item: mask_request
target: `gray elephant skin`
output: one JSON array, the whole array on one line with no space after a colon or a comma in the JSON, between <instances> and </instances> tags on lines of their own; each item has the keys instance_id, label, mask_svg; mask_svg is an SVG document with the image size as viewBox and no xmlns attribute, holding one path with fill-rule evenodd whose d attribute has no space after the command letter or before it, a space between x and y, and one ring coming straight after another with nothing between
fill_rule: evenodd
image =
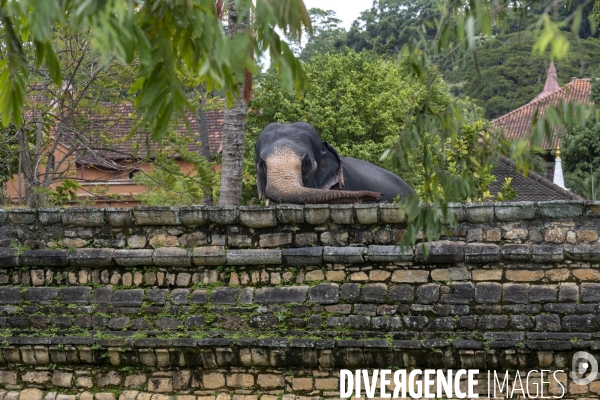
<instances>
[{"instance_id":1,"label":"gray elephant skin","mask_svg":"<svg viewBox=\"0 0 600 400\"><path fill-rule=\"evenodd\" d=\"M312 204L327 203L351 203L385 201L390 202L397 196L404 197L409 196L415 192L406 182L396 175L371 163L350 157L340 157L335 149L320 139L314 127L308 123L298 122L290 124L271 123L260 133L255 146L258 192L261 199L266 198L277 203Z\"/></svg>"}]
</instances>

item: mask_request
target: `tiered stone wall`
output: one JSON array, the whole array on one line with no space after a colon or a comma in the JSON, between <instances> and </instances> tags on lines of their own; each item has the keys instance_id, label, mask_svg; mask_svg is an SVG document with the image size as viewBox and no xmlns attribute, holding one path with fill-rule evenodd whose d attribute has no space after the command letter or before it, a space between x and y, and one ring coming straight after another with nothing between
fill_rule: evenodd
<instances>
[{"instance_id":1,"label":"tiered stone wall","mask_svg":"<svg viewBox=\"0 0 600 400\"><path fill-rule=\"evenodd\" d=\"M0 373L0 400L81 399L163 400L159 394L178 394L182 400L219 399L251 400L262 394L262 399L339 396L339 369L344 368L469 368L505 370L554 369L569 370L573 352L584 350L600 356L600 242L600 204L573 202L455 204L451 209L460 223L438 242L430 243L412 248L395 247L406 228L404 215L394 205L321 206L143 208L133 209L0 209ZM600 381L586 386L572 385L566 373L559 375L572 394L598 398Z\"/></svg>"}]
</instances>

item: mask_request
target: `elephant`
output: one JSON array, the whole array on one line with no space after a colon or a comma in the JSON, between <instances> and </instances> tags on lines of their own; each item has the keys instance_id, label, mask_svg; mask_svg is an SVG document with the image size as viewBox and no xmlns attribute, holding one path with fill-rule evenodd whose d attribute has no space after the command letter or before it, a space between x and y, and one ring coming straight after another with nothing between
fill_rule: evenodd
<instances>
[{"instance_id":1,"label":"elephant","mask_svg":"<svg viewBox=\"0 0 600 400\"><path fill-rule=\"evenodd\" d=\"M321 141L315 128L309 124L302 121L289 124L272 123L265 127L258 137L255 146L258 194L260 199L265 198L276 203L317 204L375 202L379 201L392 202L396 196L407 197L414 193L413 189L402 179L395 174L366 161L348 157L340 157L335 149L325 141Z\"/></svg>"}]
</instances>

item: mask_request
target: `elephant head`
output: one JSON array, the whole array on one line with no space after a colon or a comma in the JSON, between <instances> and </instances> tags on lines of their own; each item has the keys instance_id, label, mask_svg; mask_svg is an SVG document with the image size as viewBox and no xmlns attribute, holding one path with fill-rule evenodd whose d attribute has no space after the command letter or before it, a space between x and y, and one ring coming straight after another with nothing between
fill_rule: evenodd
<instances>
[{"instance_id":1,"label":"elephant head","mask_svg":"<svg viewBox=\"0 0 600 400\"><path fill-rule=\"evenodd\" d=\"M340 190L344 188L344 180L342 160L334 148L330 146L327 142L321 141L314 127L306 123L300 122L291 124L271 123L262 131L257 140L255 147L256 156L257 182L259 198L265 197L279 203L353 203L365 201L376 201L381 197L381 193L366 191L328 190L337 184Z\"/></svg>"}]
</instances>

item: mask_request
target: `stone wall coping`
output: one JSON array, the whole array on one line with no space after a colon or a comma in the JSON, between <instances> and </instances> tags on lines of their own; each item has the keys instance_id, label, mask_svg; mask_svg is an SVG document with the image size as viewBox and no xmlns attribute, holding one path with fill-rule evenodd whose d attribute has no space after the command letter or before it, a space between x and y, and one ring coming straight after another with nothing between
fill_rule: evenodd
<instances>
[{"instance_id":1,"label":"stone wall coping","mask_svg":"<svg viewBox=\"0 0 600 400\"><path fill-rule=\"evenodd\" d=\"M524 345L530 350L559 350L550 346L561 343L561 350L576 350L596 349L600 348L600 341L586 333L550 333L544 332L518 333L518 337L506 338L499 335L481 340L459 338L455 339L448 339L443 336L435 338L428 334L426 339L418 339L419 332L403 332L401 336L412 337L413 339L389 339L378 337L376 332L372 332L373 338L343 339L291 337L269 338L240 337L234 338L221 337L196 339L192 337L172 338L159 338L155 337L137 338L125 337L103 338L68 336L49 337L29 336L11 336L6 339L8 344L3 348L13 350L25 346L46 346L55 350L52 346L70 345L89 350L89 346L94 346L97 351L109 349L115 351L125 351L129 349L169 349L175 347L182 348L230 348L234 347L249 348L268 348L281 349L308 348L313 349L356 348L405 349L436 348L447 348L480 350L487 346L494 348L520 348Z\"/></svg>"},{"instance_id":2,"label":"stone wall coping","mask_svg":"<svg viewBox=\"0 0 600 400\"><path fill-rule=\"evenodd\" d=\"M405 214L397 205L388 203L374 204L336 205L293 205L224 207L212 206L162 207L108 208L48 208L32 209L20 208L0 209L0 226L9 224L46 226L59 223L72 227L80 227L109 226L114 227L135 226L200 226L212 224L223 225L239 225L251 228L267 228L282 225L306 223L316 225L328 223L364 225L383 224L397 224L406 222ZM538 202L518 201L514 202L454 203L449 204L449 213L455 216L459 222L481 223L506 222L537 218L558 219L585 217L600 217L600 201L559 200Z\"/></svg>"},{"instance_id":3,"label":"stone wall coping","mask_svg":"<svg viewBox=\"0 0 600 400\"><path fill-rule=\"evenodd\" d=\"M156 249L124 249L116 250L108 248L65 250L42 249L30 250L20 253L17 249L0 247L0 264L4 267L89 267L97 268L113 266L156 266L165 267L279 265L308 266L330 263L345 264L359 264L367 262L412 262L422 264L485 264L503 261L510 262L517 261L539 263L552 263L566 260L577 261L600 261L600 244L581 244L577 245L559 244L516 244L468 243L457 241L443 240L424 244L426 255L421 244L410 247L376 245L347 247L343 246L337 247L332 246L280 249L227 249L223 246L208 246L186 249L175 247L163 247Z\"/></svg>"}]
</instances>

